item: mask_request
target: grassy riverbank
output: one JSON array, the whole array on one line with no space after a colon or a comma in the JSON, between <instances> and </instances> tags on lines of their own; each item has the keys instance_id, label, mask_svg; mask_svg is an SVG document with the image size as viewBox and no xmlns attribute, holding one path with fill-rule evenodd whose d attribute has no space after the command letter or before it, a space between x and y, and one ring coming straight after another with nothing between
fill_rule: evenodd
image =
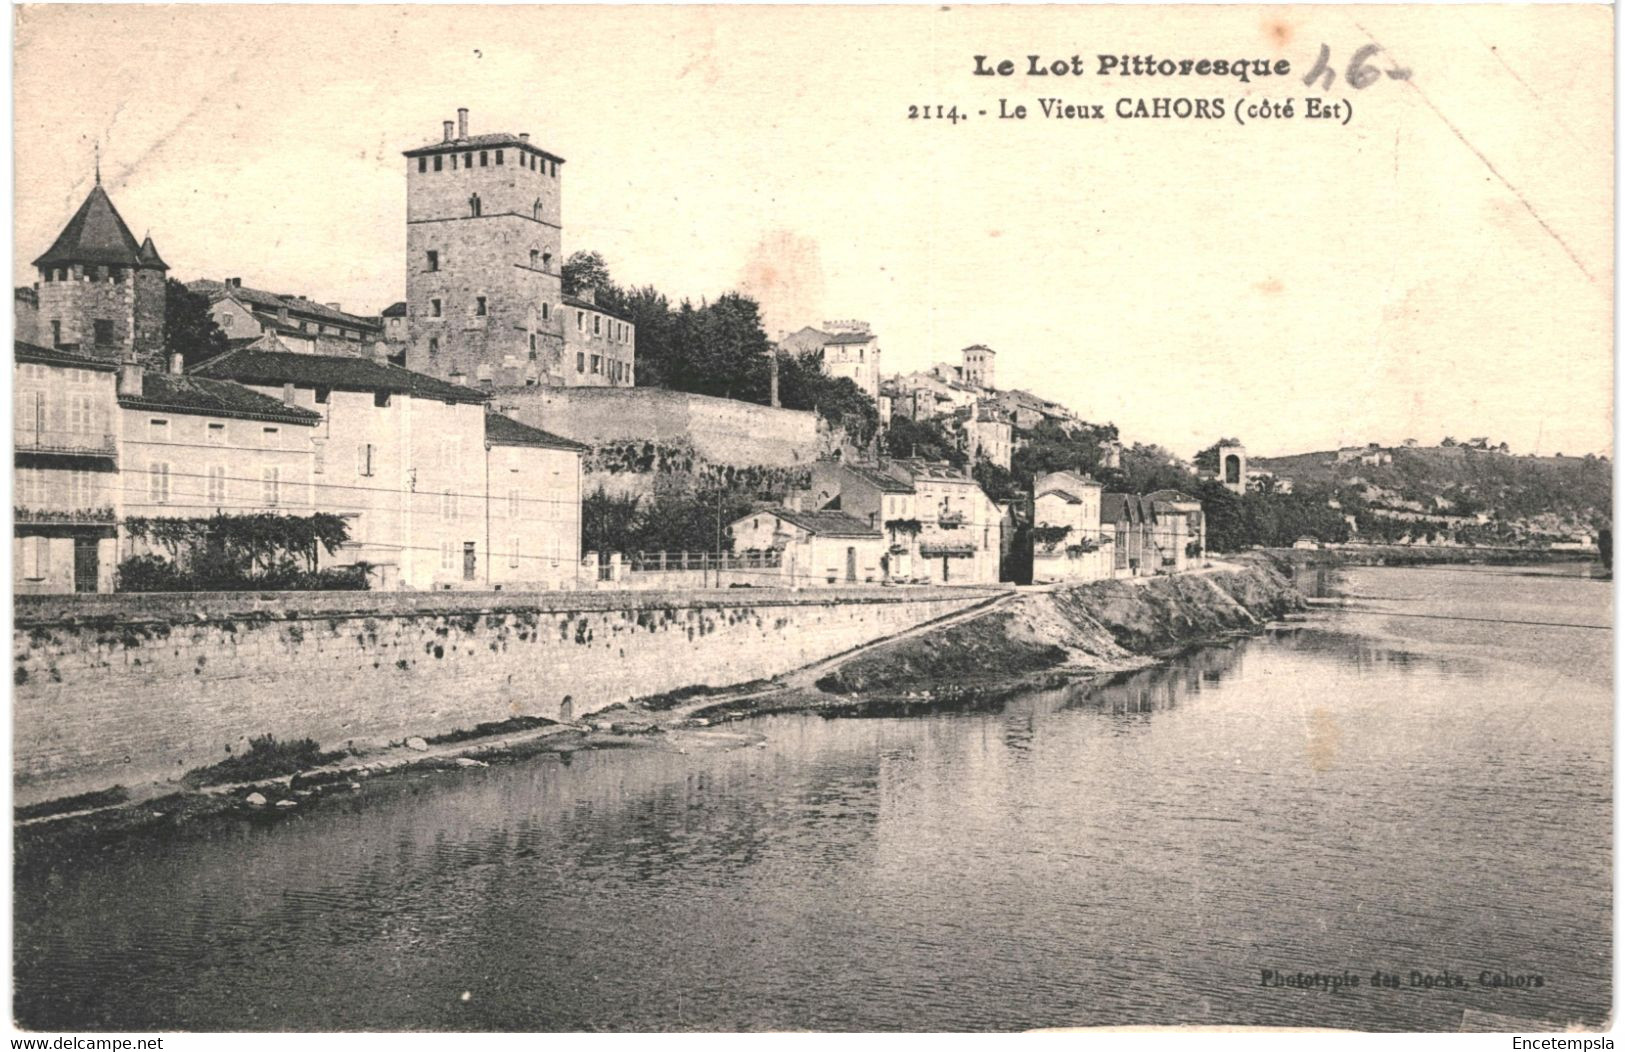
<instances>
[{"instance_id":1,"label":"grassy riverbank","mask_svg":"<svg viewBox=\"0 0 1625 1052\"><path fill-rule=\"evenodd\" d=\"M457 776L468 769L609 748L655 748L683 752L753 745L761 736L716 729L714 725L769 712L816 711L829 716L903 714L940 708L995 705L1010 694L1083 676L1121 672L1200 643L1257 631L1267 621L1304 608L1279 559L1258 553L1189 574L1013 592L979 609L875 643L783 677L729 688L679 691L600 711L574 724L510 721L426 740L415 737L369 754L319 754L319 766L226 785L211 776L123 790L123 799L67 813L16 815L16 863L84 857L133 836L169 835L200 822L289 821L338 799L353 807L372 782Z\"/></svg>"}]
</instances>

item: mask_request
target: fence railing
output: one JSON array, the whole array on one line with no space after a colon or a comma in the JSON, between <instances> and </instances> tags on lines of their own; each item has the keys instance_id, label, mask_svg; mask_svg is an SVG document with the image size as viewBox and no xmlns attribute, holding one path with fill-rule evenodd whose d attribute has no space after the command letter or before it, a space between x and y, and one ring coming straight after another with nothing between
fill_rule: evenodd
<instances>
[{"instance_id":1,"label":"fence railing","mask_svg":"<svg viewBox=\"0 0 1625 1052\"><path fill-rule=\"evenodd\" d=\"M14 521L20 523L56 524L76 525L81 524L108 525L114 523L116 518L114 509L109 506L93 507L77 509L47 509L18 506L14 506Z\"/></svg>"},{"instance_id":2,"label":"fence railing","mask_svg":"<svg viewBox=\"0 0 1625 1052\"><path fill-rule=\"evenodd\" d=\"M762 569L774 569L781 566L783 555L779 550L737 552L640 552L628 553L622 558L628 572L637 573Z\"/></svg>"},{"instance_id":3,"label":"fence railing","mask_svg":"<svg viewBox=\"0 0 1625 1052\"><path fill-rule=\"evenodd\" d=\"M14 427L14 445L17 450L22 451L103 457L114 457L118 451L114 434L97 431L77 431L28 427Z\"/></svg>"}]
</instances>

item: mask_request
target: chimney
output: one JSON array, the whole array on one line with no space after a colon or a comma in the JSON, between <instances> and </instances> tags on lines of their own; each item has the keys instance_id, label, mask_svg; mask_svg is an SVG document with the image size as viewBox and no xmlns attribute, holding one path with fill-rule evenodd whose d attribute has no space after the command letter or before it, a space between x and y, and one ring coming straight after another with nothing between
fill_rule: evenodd
<instances>
[{"instance_id":1,"label":"chimney","mask_svg":"<svg viewBox=\"0 0 1625 1052\"><path fill-rule=\"evenodd\" d=\"M530 139L530 134L527 132L523 132L519 134L519 139L524 143L529 143Z\"/></svg>"},{"instance_id":2,"label":"chimney","mask_svg":"<svg viewBox=\"0 0 1625 1052\"><path fill-rule=\"evenodd\" d=\"M451 142L454 138L454 122L446 119L443 123L443 142Z\"/></svg>"},{"instance_id":3,"label":"chimney","mask_svg":"<svg viewBox=\"0 0 1625 1052\"><path fill-rule=\"evenodd\" d=\"M459 138L464 139L468 138L468 116L469 112L467 108L458 108L458 118Z\"/></svg>"},{"instance_id":4,"label":"chimney","mask_svg":"<svg viewBox=\"0 0 1625 1052\"><path fill-rule=\"evenodd\" d=\"M170 373L178 375L185 373L184 355L177 352L171 355L170 362Z\"/></svg>"},{"instance_id":5,"label":"chimney","mask_svg":"<svg viewBox=\"0 0 1625 1052\"><path fill-rule=\"evenodd\" d=\"M143 369L140 360L132 358L126 360L121 364L117 380L117 393L121 395L140 397L143 393Z\"/></svg>"},{"instance_id":6,"label":"chimney","mask_svg":"<svg viewBox=\"0 0 1625 1052\"><path fill-rule=\"evenodd\" d=\"M282 400L288 406L296 406L296 388L294 384L290 382L283 385Z\"/></svg>"},{"instance_id":7,"label":"chimney","mask_svg":"<svg viewBox=\"0 0 1625 1052\"><path fill-rule=\"evenodd\" d=\"M226 285L230 288L241 288L242 280L240 277L231 277L226 279Z\"/></svg>"},{"instance_id":8,"label":"chimney","mask_svg":"<svg viewBox=\"0 0 1625 1052\"><path fill-rule=\"evenodd\" d=\"M325 306L329 309L336 311L342 311L340 303L334 302L332 303L326 303Z\"/></svg>"}]
</instances>

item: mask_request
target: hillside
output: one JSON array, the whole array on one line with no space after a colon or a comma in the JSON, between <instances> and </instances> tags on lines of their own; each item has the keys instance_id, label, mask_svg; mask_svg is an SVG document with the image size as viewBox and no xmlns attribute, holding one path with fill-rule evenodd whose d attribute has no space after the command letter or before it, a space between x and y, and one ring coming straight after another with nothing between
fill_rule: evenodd
<instances>
[{"instance_id":1,"label":"hillside","mask_svg":"<svg viewBox=\"0 0 1625 1052\"><path fill-rule=\"evenodd\" d=\"M1460 446L1375 449L1392 461L1374 464L1355 459L1340 461L1335 451L1253 459L1249 467L1291 480L1296 490L1335 491L1341 501L1390 510L1459 516L1486 516L1490 521L1528 526L1538 533L1606 526L1612 519L1612 464L1602 457L1518 456Z\"/></svg>"}]
</instances>

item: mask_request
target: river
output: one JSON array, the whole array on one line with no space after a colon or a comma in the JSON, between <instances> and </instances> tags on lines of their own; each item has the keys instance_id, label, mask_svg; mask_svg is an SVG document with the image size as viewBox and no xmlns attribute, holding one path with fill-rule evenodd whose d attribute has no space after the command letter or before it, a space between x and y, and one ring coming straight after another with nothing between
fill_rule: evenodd
<instances>
[{"instance_id":1,"label":"river","mask_svg":"<svg viewBox=\"0 0 1625 1052\"><path fill-rule=\"evenodd\" d=\"M1123 678L1018 697L1000 711L889 718L767 717L732 726L766 736L761 748L598 752L471 771L381 779L342 801L272 825L219 824L18 871L15 896L15 1015L22 1026L59 1030L989 1030L1134 1023L1234 1024L1457 1030L1465 1008L1553 1024L1602 1024L1611 1002L1611 585L1556 568L1348 569L1338 586L1351 606ZM1264 984L1263 971L1354 974L1362 985L1336 992ZM1412 986L1412 974L1463 976L1466 986ZM1541 977L1541 986L1481 986L1494 974ZM1377 970L1397 976L1397 990L1369 984Z\"/></svg>"}]
</instances>

